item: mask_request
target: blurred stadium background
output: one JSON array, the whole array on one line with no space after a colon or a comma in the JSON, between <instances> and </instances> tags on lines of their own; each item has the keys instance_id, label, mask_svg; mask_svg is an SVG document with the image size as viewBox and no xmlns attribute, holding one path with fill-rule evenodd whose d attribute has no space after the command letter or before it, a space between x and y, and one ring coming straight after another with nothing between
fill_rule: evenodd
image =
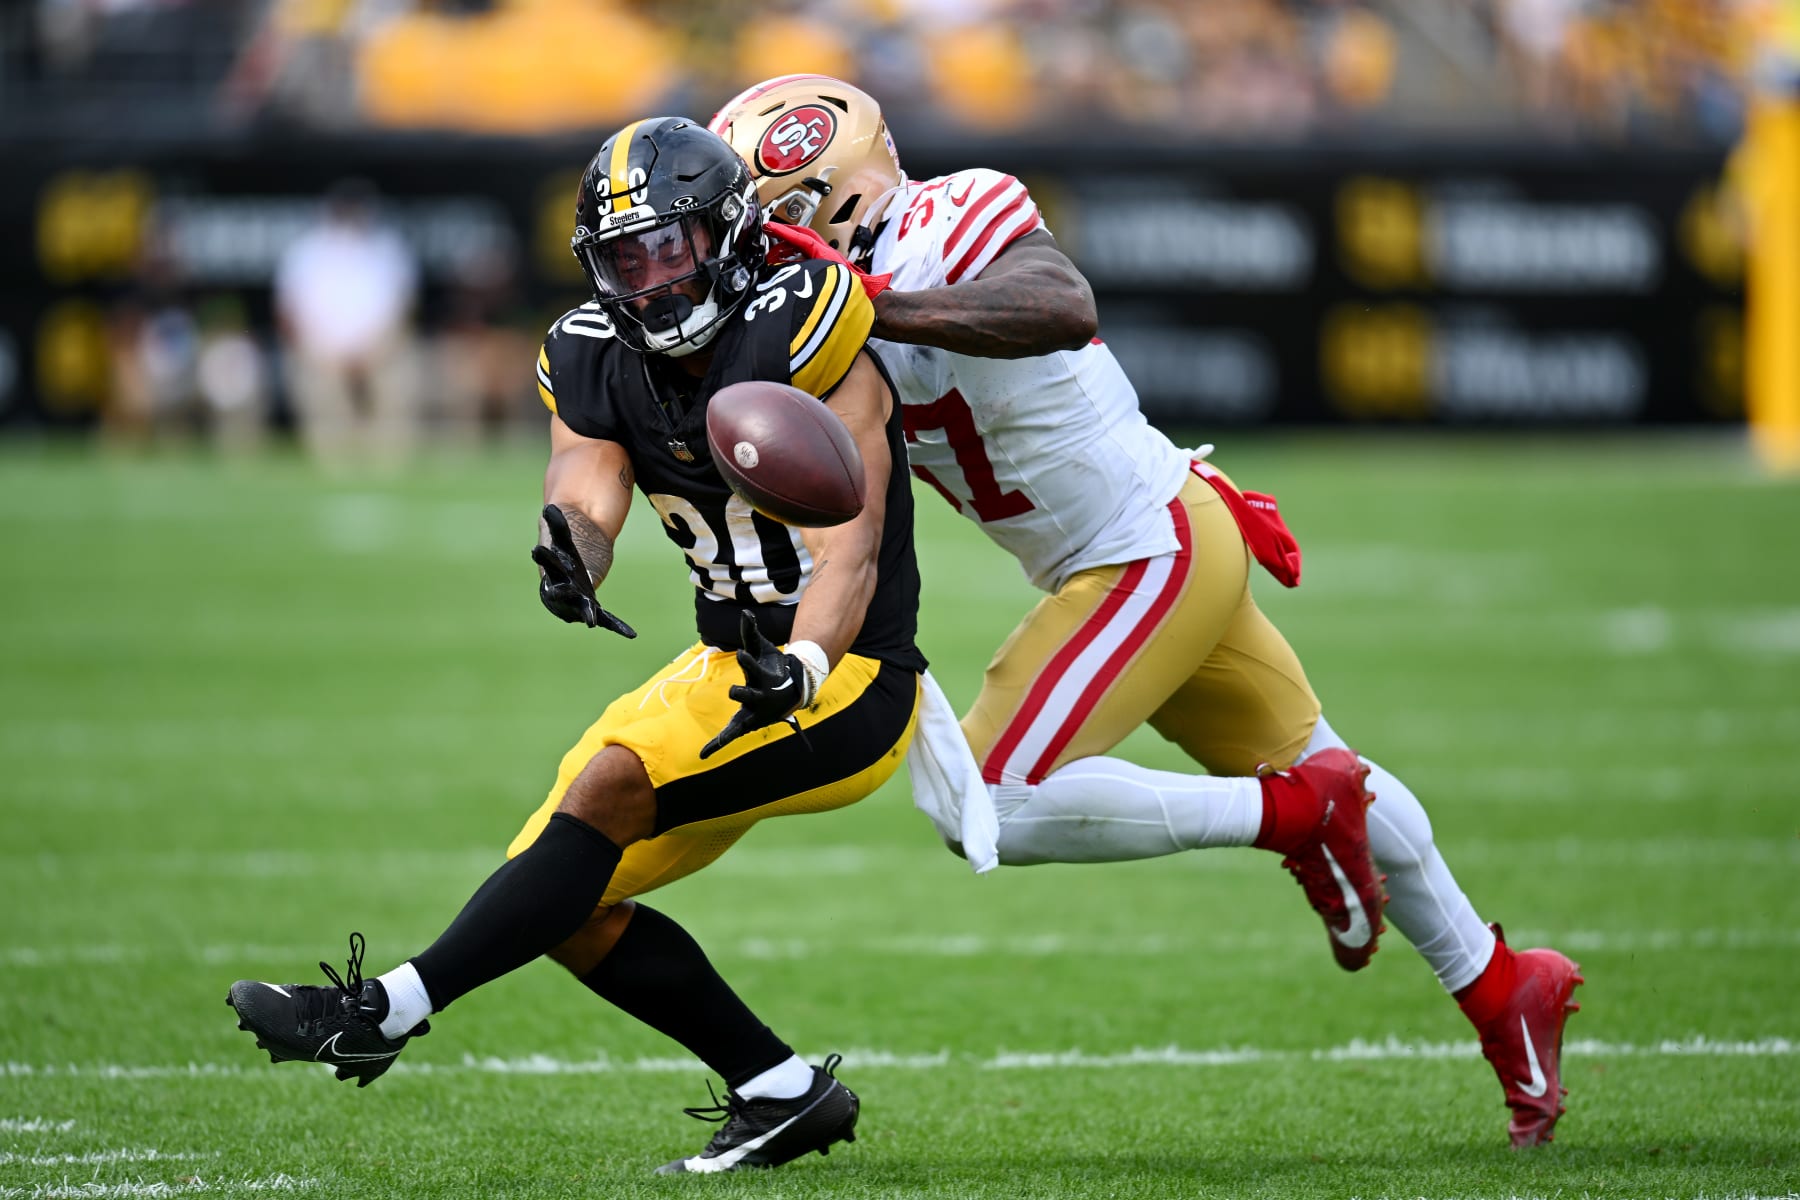
<instances>
[{"instance_id":1,"label":"blurred stadium background","mask_svg":"<svg viewBox=\"0 0 1800 1200\"><path fill-rule=\"evenodd\" d=\"M543 328L582 295L566 244L575 171L610 130L658 111L705 116L750 80L815 69L855 79L884 102L907 169L918 178L977 163L1019 173L1100 293L1103 328L1161 423L1202 428L1287 423L1736 427L1752 407L1791 451L1800 400L1800 135L1795 105L1800 16L1797 0L1325 0L866 0L650 5L621 0L30 0L0 8L0 135L8 166L0 220L17 250L0 262L0 432L77 428L126 442L209 437L240 447L292 430L301 361L331 338L386 368L367 371L391 452L536 426L529 360ZM333 188L379 202L374 254L278 303L283 253L314 227ZM307 330L306 305L334 310L345 329Z\"/></svg>"},{"instance_id":2,"label":"blurred stadium background","mask_svg":"<svg viewBox=\"0 0 1800 1200\"><path fill-rule=\"evenodd\" d=\"M787 1197L1791 1196L1800 1188L1799 843L1795 836L1800 487L1758 469L1800 464L1800 0L705 0L11 0L0 11L0 527L0 1003L0 1197L231 1194L668 1197L647 1168L696 1146L703 1071L653 1030L605 1014L545 965L472 995L367 1095L261 1061L218 1003L231 978L306 979L361 928L377 969L430 940L493 862L598 704L656 670L689 635L687 588L652 517L628 524L606 595L646 635L630 643L557 624L539 609L527 557L545 440L531 362L550 320L585 297L568 245L576 174L607 133L639 115L710 112L754 79L804 69L849 75L883 100L906 167L918 178L977 164L1018 173L1098 290L1103 333L1171 432L1213 442L1238 480L1275 492L1307 551L1307 586L1257 595L1302 653L1337 727L1419 789L1458 878L1518 944L1561 945L1588 970L1557 1145L1531 1157L1506 1152L1500 1096L1466 1025L1395 933L1371 970L1343 977L1287 878L1256 851L1217 851L1107 869L1039 867L976 880L940 849L899 785L826 821L770 821L717 866L657 896L803 1053L839 1050L867 1105L858 1146L782 1170ZM920 491L921 643L958 704L1034 594L1003 554ZM383 406L362 447L305 437L296 399L331 359ZM1188 769L1179 752L1142 730L1121 752L1151 766ZM761 1179L720 1182L733 1197L777 1194Z\"/></svg>"}]
</instances>

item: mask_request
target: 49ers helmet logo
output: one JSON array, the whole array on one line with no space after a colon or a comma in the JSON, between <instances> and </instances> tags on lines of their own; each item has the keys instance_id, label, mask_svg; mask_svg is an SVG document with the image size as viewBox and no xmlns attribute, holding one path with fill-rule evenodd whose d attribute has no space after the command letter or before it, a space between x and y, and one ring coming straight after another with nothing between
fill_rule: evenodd
<instances>
[{"instance_id":1,"label":"49ers helmet logo","mask_svg":"<svg viewBox=\"0 0 1800 1200\"><path fill-rule=\"evenodd\" d=\"M836 131L837 123L835 115L827 108L810 104L797 107L786 113L768 129L758 147L757 154L758 165L766 174L779 175L797 171L818 156L830 142Z\"/></svg>"}]
</instances>

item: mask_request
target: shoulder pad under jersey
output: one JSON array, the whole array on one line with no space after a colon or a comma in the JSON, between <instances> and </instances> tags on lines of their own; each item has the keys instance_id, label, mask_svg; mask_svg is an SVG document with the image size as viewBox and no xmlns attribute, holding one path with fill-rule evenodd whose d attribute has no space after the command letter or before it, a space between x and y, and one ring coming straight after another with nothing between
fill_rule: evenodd
<instances>
[{"instance_id":1,"label":"shoulder pad under jersey","mask_svg":"<svg viewBox=\"0 0 1800 1200\"><path fill-rule=\"evenodd\" d=\"M771 269L757 284L742 313L746 336L760 341L777 338L785 340L785 355L792 384L822 400L842 381L867 341L875 317L872 303L847 266L822 260L807 260Z\"/></svg>"},{"instance_id":2,"label":"shoulder pad under jersey","mask_svg":"<svg viewBox=\"0 0 1800 1200\"><path fill-rule=\"evenodd\" d=\"M979 167L930 180L913 193L905 209L895 219L899 222L892 252L903 258L912 259L929 275L931 287L951 284L978 276L1013 240L1046 226L1028 190L1013 176Z\"/></svg>"},{"instance_id":3,"label":"shoulder pad under jersey","mask_svg":"<svg viewBox=\"0 0 1800 1200\"><path fill-rule=\"evenodd\" d=\"M551 327L537 357L537 382L539 397L551 413L561 415L559 406L581 398L567 393L594 377L593 362L617 344L611 321L597 303L591 301L565 313Z\"/></svg>"}]
</instances>

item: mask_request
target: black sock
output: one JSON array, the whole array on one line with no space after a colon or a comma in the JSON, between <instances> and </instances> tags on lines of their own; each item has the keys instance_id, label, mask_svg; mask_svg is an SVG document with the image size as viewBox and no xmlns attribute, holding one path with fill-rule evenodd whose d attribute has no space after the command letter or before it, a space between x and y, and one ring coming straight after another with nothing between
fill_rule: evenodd
<instances>
[{"instance_id":1,"label":"black sock","mask_svg":"<svg viewBox=\"0 0 1800 1200\"><path fill-rule=\"evenodd\" d=\"M581 982L602 998L680 1043L724 1079L733 1090L792 1056L793 1050L763 1024L720 977L697 942L671 918L638 903L627 927L611 951Z\"/></svg>"},{"instance_id":2,"label":"black sock","mask_svg":"<svg viewBox=\"0 0 1800 1200\"><path fill-rule=\"evenodd\" d=\"M432 946L412 960L437 1011L463 995L545 954L578 931L602 899L623 852L602 833L571 815L554 813L538 840L491 875Z\"/></svg>"}]
</instances>

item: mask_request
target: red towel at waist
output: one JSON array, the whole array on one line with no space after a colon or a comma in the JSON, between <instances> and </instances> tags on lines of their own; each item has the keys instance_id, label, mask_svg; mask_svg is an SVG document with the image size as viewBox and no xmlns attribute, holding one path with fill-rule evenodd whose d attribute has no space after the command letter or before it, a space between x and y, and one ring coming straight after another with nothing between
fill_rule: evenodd
<instances>
[{"instance_id":1,"label":"red towel at waist","mask_svg":"<svg viewBox=\"0 0 1800 1200\"><path fill-rule=\"evenodd\" d=\"M1301 553L1297 541L1281 517L1276 499L1271 495L1250 491L1240 492L1216 469L1201 461L1192 463L1193 472L1214 488L1227 505L1255 559L1282 585L1291 588L1299 585L1301 571Z\"/></svg>"}]
</instances>

